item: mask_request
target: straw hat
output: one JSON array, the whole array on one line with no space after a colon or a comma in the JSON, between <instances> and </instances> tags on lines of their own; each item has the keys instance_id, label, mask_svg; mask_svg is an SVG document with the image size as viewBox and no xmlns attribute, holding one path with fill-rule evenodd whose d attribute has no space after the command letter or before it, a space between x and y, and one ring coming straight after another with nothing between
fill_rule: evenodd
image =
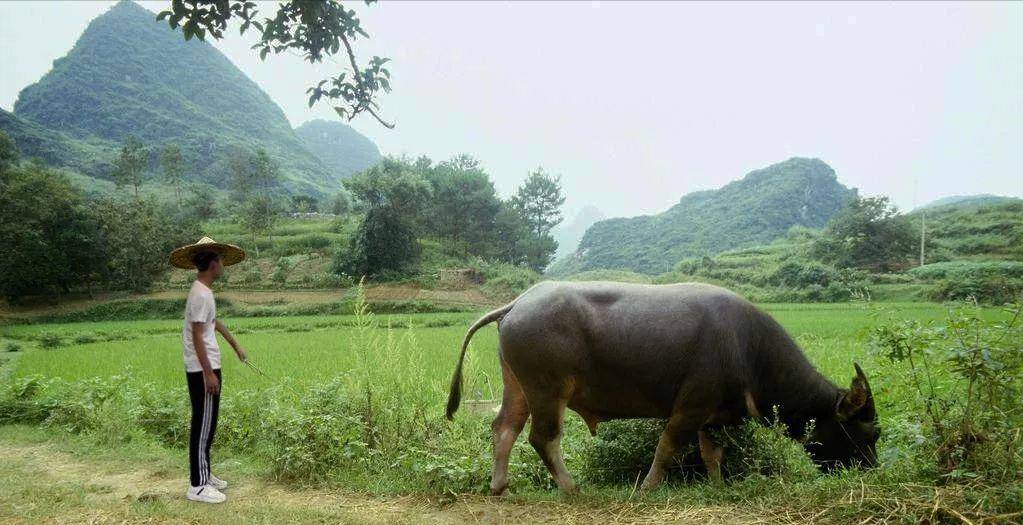
<instances>
[{"instance_id":1,"label":"straw hat","mask_svg":"<svg viewBox=\"0 0 1023 525\"><path fill-rule=\"evenodd\" d=\"M246 254L240 247L231 244L219 243L208 237L204 237L196 243L184 246L174 250L170 255L170 263L175 267L183 269L196 269L192 261L192 257L195 253L203 251L212 251L220 254L222 266L228 266L244 261Z\"/></svg>"}]
</instances>

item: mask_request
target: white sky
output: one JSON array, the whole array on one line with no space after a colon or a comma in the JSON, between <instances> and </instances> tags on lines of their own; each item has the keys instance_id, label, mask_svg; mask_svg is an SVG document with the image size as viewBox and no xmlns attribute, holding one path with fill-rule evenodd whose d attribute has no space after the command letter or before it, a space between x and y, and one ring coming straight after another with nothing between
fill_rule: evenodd
<instances>
[{"instance_id":1,"label":"white sky","mask_svg":"<svg viewBox=\"0 0 1023 525\"><path fill-rule=\"evenodd\" d=\"M590 203L611 216L661 212L686 192L718 187L754 169L794 156L818 156L835 168L841 181L868 194L890 194L903 209L951 194L990 193L1023 196L1023 3L859 3L718 4L581 2L561 3L432 3L386 2L369 6L353 3L373 39L357 46L361 58L376 54L392 58L393 93L383 99L384 114L398 122L395 130L384 129L366 117L353 124L389 154L426 154L438 161L463 151L478 156L493 175L502 194L510 194L529 170L539 165L563 176L568 213ZM66 54L88 22L113 4L109 2L0 2L0 106L10 110L20 90L46 73L54 59ZM337 62L311 66L296 56L277 56L260 63L246 40L234 34L216 45L282 107L294 125L313 118L335 118L328 106L306 107L305 88L338 69ZM155 12L170 2L147 2Z\"/></svg>"}]
</instances>

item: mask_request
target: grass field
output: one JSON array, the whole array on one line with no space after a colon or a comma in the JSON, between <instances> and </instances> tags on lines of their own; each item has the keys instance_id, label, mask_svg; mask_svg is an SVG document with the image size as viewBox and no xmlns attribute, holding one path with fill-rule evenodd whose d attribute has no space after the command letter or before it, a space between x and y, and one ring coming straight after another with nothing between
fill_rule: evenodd
<instances>
[{"instance_id":1,"label":"grass field","mask_svg":"<svg viewBox=\"0 0 1023 525\"><path fill-rule=\"evenodd\" d=\"M489 412L463 408L452 424L441 419L449 381L466 328L478 315L473 313L325 316L225 319L265 377L237 362L224 343L225 395L215 463L226 468L243 457L249 473L293 487L341 487L375 495L422 494L446 498L486 491L490 465ZM569 415L564 446L569 468L582 484L581 508L640 501L647 513L629 514L631 521L655 521L666 512L698 508L743 508L745 522L751 509L776 521L811 522L877 521L904 522L954 520L956 513L977 518L1008 517L1023 498L1020 484L1010 484L993 494L991 487L956 483L936 486L934 468L922 462L920 417L905 390L905 369L875 356L865 335L879 321L877 309L864 304L771 304L763 306L787 328L822 372L844 387L853 375L852 362L859 362L869 374L885 433L878 447L884 466L869 472L851 471L836 475L747 476L722 487L676 477L666 488L649 495L636 495L632 482L608 482L599 472L617 466L596 464L594 458L607 458L610 440L605 430L622 431L606 423L596 439L589 436L577 415ZM2 353L4 364L7 419L64 430L104 447L151 446L180 451L185 442L187 410L180 352L180 320L148 320L0 326L3 345L17 345L19 351ZM487 400L501 397L495 346L497 332L491 325L474 337L467 369L467 399ZM530 447L520 438L511 463L513 502L563 501ZM935 303L888 303L884 315L927 322L944 320L948 309ZM981 311L982 318L1003 319L1008 314L990 307Z\"/></svg>"}]
</instances>

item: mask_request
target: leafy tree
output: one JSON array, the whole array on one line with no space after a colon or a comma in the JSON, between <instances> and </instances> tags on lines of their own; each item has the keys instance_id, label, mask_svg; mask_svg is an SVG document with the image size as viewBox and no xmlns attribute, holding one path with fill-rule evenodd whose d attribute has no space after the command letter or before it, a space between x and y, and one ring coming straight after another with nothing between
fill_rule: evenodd
<instances>
[{"instance_id":1,"label":"leafy tree","mask_svg":"<svg viewBox=\"0 0 1023 525\"><path fill-rule=\"evenodd\" d=\"M128 185L133 186L135 199L139 200L139 190L143 182L143 175L148 165L149 153L143 143L133 136L129 135L126 139L117 158L114 163L114 170L111 176L118 187Z\"/></svg>"},{"instance_id":2,"label":"leafy tree","mask_svg":"<svg viewBox=\"0 0 1023 525\"><path fill-rule=\"evenodd\" d=\"M355 198L368 207L391 207L415 220L419 219L431 196L431 188L429 183L408 159L387 157L379 164L344 181L343 185Z\"/></svg>"},{"instance_id":3,"label":"leafy tree","mask_svg":"<svg viewBox=\"0 0 1023 525\"><path fill-rule=\"evenodd\" d=\"M12 302L31 295L50 295L68 292L74 287L93 278L100 266L101 252L95 248L96 241L95 228L81 194L66 177L34 163L19 167L0 167L0 295Z\"/></svg>"},{"instance_id":4,"label":"leafy tree","mask_svg":"<svg viewBox=\"0 0 1023 525\"><path fill-rule=\"evenodd\" d=\"M317 212L319 207L319 203L317 199L310 195L295 195L291 197L291 207L295 212L304 213Z\"/></svg>"},{"instance_id":5,"label":"leafy tree","mask_svg":"<svg viewBox=\"0 0 1023 525\"><path fill-rule=\"evenodd\" d=\"M542 167L529 174L528 178L518 189L512 200L513 205L526 222L532 235L532 239L527 248L528 254L528 263L535 271L542 271L550 262L557 247L557 243L550 234L551 229L562 221L561 208L565 200L561 190L560 178L547 173Z\"/></svg>"},{"instance_id":6,"label":"leafy tree","mask_svg":"<svg viewBox=\"0 0 1023 525\"><path fill-rule=\"evenodd\" d=\"M814 244L813 251L820 258L841 268L864 268L887 271L895 264L904 263L914 253L916 236L913 226L892 206L888 197L857 197L831 219L820 239Z\"/></svg>"},{"instance_id":7,"label":"leafy tree","mask_svg":"<svg viewBox=\"0 0 1023 525\"><path fill-rule=\"evenodd\" d=\"M143 291L147 290L155 280L167 270L167 254L175 247L194 241L198 234L197 222L193 219L176 217L160 207L152 198L136 200L128 203L115 199L105 198L91 204L91 212L99 226L100 236L98 245L106 266L106 278L109 285L115 288Z\"/></svg>"},{"instance_id":8,"label":"leafy tree","mask_svg":"<svg viewBox=\"0 0 1023 525\"><path fill-rule=\"evenodd\" d=\"M494 232L491 249L491 255L502 261L517 265L527 263L529 244L532 239L531 233L525 220L520 214L512 203L507 201L501 201L499 210L495 217Z\"/></svg>"},{"instance_id":9,"label":"leafy tree","mask_svg":"<svg viewBox=\"0 0 1023 525\"><path fill-rule=\"evenodd\" d=\"M210 187L196 183L189 186L188 190L189 194L184 203L184 207L192 217L200 221L210 220L218 215L217 201L214 197L214 193Z\"/></svg>"},{"instance_id":10,"label":"leafy tree","mask_svg":"<svg viewBox=\"0 0 1023 525\"><path fill-rule=\"evenodd\" d=\"M164 180L175 189L176 198L179 205L182 203L181 194L181 188L184 178L184 162L180 147L176 144L166 144L160 154L159 160Z\"/></svg>"},{"instance_id":11,"label":"leafy tree","mask_svg":"<svg viewBox=\"0 0 1023 525\"><path fill-rule=\"evenodd\" d=\"M379 117L377 99L380 92L390 92L390 73L384 66L389 60L375 56L361 66L356 59L353 44L359 37L369 38L354 10L346 9L339 1L284 1L276 4L277 10L273 17L260 17L256 2L241 0L174 0L170 9L158 14L157 20L167 20L171 28L181 27L185 40L196 37L203 41L207 34L220 40L231 21L240 21L239 32L243 35L250 27L259 33L259 40L253 47L264 61L269 54L300 52L309 63L317 63L342 51L347 61L347 69L335 77L323 80L307 90L310 106L325 97L330 100L339 116L350 120L362 112L368 113L384 126L390 128L395 126Z\"/></svg>"},{"instance_id":12,"label":"leafy tree","mask_svg":"<svg viewBox=\"0 0 1023 525\"><path fill-rule=\"evenodd\" d=\"M336 193L330 204L331 213L341 216L348 214L354 209L354 205L351 194L344 190L342 190Z\"/></svg>"},{"instance_id":13,"label":"leafy tree","mask_svg":"<svg viewBox=\"0 0 1023 525\"><path fill-rule=\"evenodd\" d=\"M265 150L259 149L248 155L241 153L234 156L231 161L233 198L238 204L238 214L244 227L254 239L258 236L265 235L269 237L281 213L281 208L274 195L281 178L279 165Z\"/></svg>"},{"instance_id":14,"label":"leafy tree","mask_svg":"<svg viewBox=\"0 0 1023 525\"><path fill-rule=\"evenodd\" d=\"M495 221L501 206L492 182L477 160L467 155L461 155L440 164L429 172L429 179L434 193L427 219L432 233L448 239L451 245L466 255L470 253L481 255L485 254L495 233Z\"/></svg>"},{"instance_id":15,"label":"leafy tree","mask_svg":"<svg viewBox=\"0 0 1023 525\"><path fill-rule=\"evenodd\" d=\"M351 246L339 250L334 259L333 266L334 273L355 276L376 276L401 275L414 271L420 257L420 247L416 237L416 228L408 216L391 207L378 206L368 210L353 238Z\"/></svg>"},{"instance_id":16,"label":"leafy tree","mask_svg":"<svg viewBox=\"0 0 1023 525\"><path fill-rule=\"evenodd\" d=\"M390 273L406 273L412 271L418 262L420 248L417 240L419 231L418 224L431 196L430 184L420 175L411 162L406 159L387 158L381 163L345 181L343 186L367 207L367 212L350 245L339 250L334 259L334 272L352 275L380 275Z\"/></svg>"}]
</instances>

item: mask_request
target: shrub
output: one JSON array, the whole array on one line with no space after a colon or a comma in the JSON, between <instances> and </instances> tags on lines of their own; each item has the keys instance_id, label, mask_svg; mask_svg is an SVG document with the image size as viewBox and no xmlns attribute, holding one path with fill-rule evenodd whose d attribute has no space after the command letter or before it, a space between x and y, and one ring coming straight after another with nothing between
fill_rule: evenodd
<instances>
[{"instance_id":1,"label":"shrub","mask_svg":"<svg viewBox=\"0 0 1023 525\"><path fill-rule=\"evenodd\" d=\"M789 429L781 423L776 415L766 424L756 420L748 420L741 425L724 428L714 433L717 440L726 450L723 468L728 476L770 476L789 481L796 481L810 478L817 473L816 467L800 443L789 438Z\"/></svg>"},{"instance_id":2,"label":"shrub","mask_svg":"<svg viewBox=\"0 0 1023 525\"><path fill-rule=\"evenodd\" d=\"M8 341L4 346L5 351L10 353L11 352L20 352L22 349L22 345L16 342L12 341Z\"/></svg>"},{"instance_id":3,"label":"shrub","mask_svg":"<svg viewBox=\"0 0 1023 525\"><path fill-rule=\"evenodd\" d=\"M1018 303L1008 310L1009 320L985 320L976 306L952 308L943 324L895 320L891 312L887 321L874 328L870 339L875 352L892 363L902 365L905 369L893 371L893 381L904 383L910 395L902 400L919 411L925 430L924 434L936 460L936 465L946 478L983 477L998 479L1015 476L1023 460L1023 449L1019 429L1023 424L1023 407L1019 402L1023 389L1019 378L1023 373L1023 303Z\"/></svg>"},{"instance_id":4,"label":"shrub","mask_svg":"<svg viewBox=\"0 0 1023 525\"><path fill-rule=\"evenodd\" d=\"M61 346L64 344L64 340L57 334L49 333L43 333L38 336L39 345L43 348L53 348Z\"/></svg>"},{"instance_id":5,"label":"shrub","mask_svg":"<svg viewBox=\"0 0 1023 525\"><path fill-rule=\"evenodd\" d=\"M812 286L826 287L838 277L836 271L822 264L816 262L789 260L779 266L771 275L768 280L770 284L783 286L800 288Z\"/></svg>"},{"instance_id":6,"label":"shrub","mask_svg":"<svg viewBox=\"0 0 1023 525\"><path fill-rule=\"evenodd\" d=\"M77 345L87 344L96 342L98 339L93 334L89 334L80 334L76 336L73 341Z\"/></svg>"},{"instance_id":7,"label":"shrub","mask_svg":"<svg viewBox=\"0 0 1023 525\"><path fill-rule=\"evenodd\" d=\"M1000 305L1008 303L1018 299L1023 292L1023 279L993 277L977 278L951 279L939 281L938 285L932 293L932 299L942 301L951 301L974 300L981 303Z\"/></svg>"},{"instance_id":8,"label":"shrub","mask_svg":"<svg viewBox=\"0 0 1023 525\"><path fill-rule=\"evenodd\" d=\"M598 483L610 483L633 482L648 469L652 461L657 442L665 424L664 420L637 419L635 420L618 420L602 423L598 428L598 434L581 453L581 468L580 473L586 480Z\"/></svg>"}]
</instances>

